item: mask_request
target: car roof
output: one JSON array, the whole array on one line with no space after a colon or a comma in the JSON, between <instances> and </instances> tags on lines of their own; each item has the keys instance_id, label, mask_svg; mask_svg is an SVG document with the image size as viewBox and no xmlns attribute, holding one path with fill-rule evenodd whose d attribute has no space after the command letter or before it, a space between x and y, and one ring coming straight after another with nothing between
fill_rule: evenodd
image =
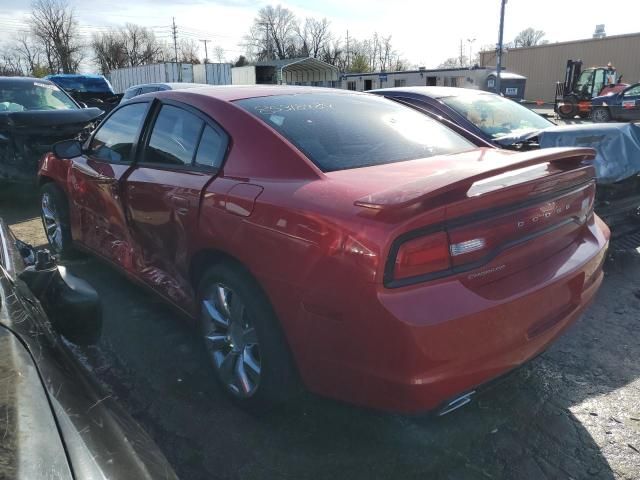
<instances>
[{"instance_id":1,"label":"car roof","mask_svg":"<svg viewBox=\"0 0 640 480\"><path fill-rule=\"evenodd\" d=\"M176 89L182 89L195 88L200 87L207 86L207 84L192 83L182 82L154 82L152 83L147 83L139 84L131 86L126 89L127 91L145 87L155 86L159 86L168 87L173 90Z\"/></svg>"},{"instance_id":2,"label":"car roof","mask_svg":"<svg viewBox=\"0 0 640 480\"><path fill-rule=\"evenodd\" d=\"M33 84L33 82L39 82L54 85L52 82L44 78L28 77L14 77L0 76L0 84L4 83L5 84L18 84L22 83L26 84L28 83Z\"/></svg>"},{"instance_id":3,"label":"car roof","mask_svg":"<svg viewBox=\"0 0 640 480\"><path fill-rule=\"evenodd\" d=\"M294 95L326 93L345 95L368 95L364 93L334 88L275 85L234 85L214 86L202 84L199 88L191 88L187 92L178 90L174 91L169 90L144 94L139 97L171 97L173 93L187 93L191 96L207 97L229 102L252 98L285 95Z\"/></svg>"},{"instance_id":4,"label":"car roof","mask_svg":"<svg viewBox=\"0 0 640 480\"><path fill-rule=\"evenodd\" d=\"M466 95L490 95L494 93L481 90L468 88L458 87L430 86L417 86L415 87L401 87L381 89L371 90L370 93L384 94L385 93L407 93L420 95L436 99L448 97L452 97Z\"/></svg>"},{"instance_id":5,"label":"car roof","mask_svg":"<svg viewBox=\"0 0 640 480\"><path fill-rule=\"evenodd\" d=\"M52 75L47 75L45 78L49 79L54 78L87 78L102 79L106 78L102 75L98 74L50 74Z\"/></svg>"}]
</instances>

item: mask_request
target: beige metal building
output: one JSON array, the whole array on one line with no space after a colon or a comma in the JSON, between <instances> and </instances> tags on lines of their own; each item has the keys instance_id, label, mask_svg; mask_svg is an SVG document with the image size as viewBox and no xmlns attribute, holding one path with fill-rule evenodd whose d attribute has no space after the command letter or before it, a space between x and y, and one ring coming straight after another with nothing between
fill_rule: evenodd
<instances>
[{"instance_id":1,"label":"beige metal building","mask_svg":"<svg viewBox=\"0 0 640 480\"><path fill-rule=\"evenodd\" d=\"M583 60L583 68L594 66L604 66L611 62L623 77L622 81L628 83L640 82L640 33L629 34L555 43L533 47L509 49L503 56L503 64L508 71L520 74L527 77L526 96L527 100L543 100L547 102L553 102L555 94L555 85L557 81L563 81L567 60ZM480 57L481 66L496 66L496 52L481 52Z\"/></svg>"}]
</instances>

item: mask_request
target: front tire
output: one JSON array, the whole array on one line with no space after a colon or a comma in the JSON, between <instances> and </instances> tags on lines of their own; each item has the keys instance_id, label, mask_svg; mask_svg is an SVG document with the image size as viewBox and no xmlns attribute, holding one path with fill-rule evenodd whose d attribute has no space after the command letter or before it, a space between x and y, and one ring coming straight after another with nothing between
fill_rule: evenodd
<instances>
[{"instance_id":1,"label":"front tire","mask_svg":"<svg viewBox=\"0 0 640 480\"><path fill-rule=\"evenodd\" d=\"M606 107L598 107L593 110L592 120L596 123L608 123L611 119L611 115L610 110Z\"/></svg>"},{"instance_id":2,"label":"front tire","mask_svg":"<svg viewBox=\"0 0 640 480\"><path fill-rule=\"evenodd\" d=\"M58 255L67 256L73 253L73 244L71 234L69 219L69 211L67 198L63 190L53 183L46 183L41 188L41 217L46 237L53 252Z\"/></svg>"},{"instance_id":3,"label":"front tire","mask_svg":"<svg viewBox=\"0 0 640 480\"><path fill-rule=\"evenodd\" d=\"M200 308L199 321L202 338L217 379L227 395L243 409L256 413L261 413L289 400L300 391L296 372L288 346L272 308L262 290L249 274L238 266L227 262L212 267L204 274L198 288L198 300Z\"/></svg>"},{"instance_id":4,"label":"front tire","mask_svg":"<svg viewBox=\"0 0 640 480\"><path fill-rule=\"evenodd\" d=\"M558 114L561 118L566 119L573 119L578 113L578 108L576 99L572 97L568 97L563 100L563 105L558 107Z\"/></svg>"}]
</instances>

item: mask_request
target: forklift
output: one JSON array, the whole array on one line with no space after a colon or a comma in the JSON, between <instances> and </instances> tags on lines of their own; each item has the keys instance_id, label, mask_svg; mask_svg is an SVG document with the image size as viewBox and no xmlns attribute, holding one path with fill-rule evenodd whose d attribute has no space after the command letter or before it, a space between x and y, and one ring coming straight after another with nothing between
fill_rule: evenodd
<instances>
[{"instance_id":1,"label":"forklift","mask_svg":"<svg viewBox=\"0 0 640 480\"><path fill-rule=\"evenodd\" d=\"M595 97L619 92L630 85L621 83L622 76L618 76L610 62L606 67L593 67L582 70L582 61L567 60L564 82L557 82L554 110L562 119L571 119L577 115L581 118L588 118L591 113L591 100Z\"/></svg>"}]
</instances>

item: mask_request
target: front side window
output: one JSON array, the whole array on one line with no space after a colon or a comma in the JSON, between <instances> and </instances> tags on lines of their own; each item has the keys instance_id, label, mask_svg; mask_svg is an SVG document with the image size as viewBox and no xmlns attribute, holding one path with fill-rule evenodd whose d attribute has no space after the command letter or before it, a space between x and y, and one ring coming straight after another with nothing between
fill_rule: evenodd
<instances>
[{"instance_id":1,"label":"front side window","mask_svg":"<svg viewBox=\"0 0 640 480\"><path fill-rule=\"evenodd\" d=\"M284 95L238 100L239 105L288 139L324 172L377 165L458 152L474 148L473 144L440 123L408 107L378 96L340 93L315 93L296 95Z\"/></svg>"},{"instance_id":2,"label":"front side window","mask_svg":"<svg viewBox=\"0 0 640 480\"><path fill-rule=\"evenodd\" d=\"M131 155L133 146L137 139L138 133L144 120L147 107L147 103L136 103L121 107L116 111L106 120L102 124L92 140L90 147L90 153L92 157L114 163L130 163L132 159Z\"/></svg>"},{"instance_id":3,"label":"front side window","mask_svg":"<svg viewBox=\"0 0 640 480\"><path fill-rule=\"evenodd\" d=\"M201 119L195 115L180 108L170 105L163 105L154 124L150 140L144 156L145 163L176 165L191 165L204 123Z\"/></svg>"},{"instance_id":4,"label":"front side window","mask_svg":"<svg viewBox=\"0 0 640 480\"><path fill-rule=\"evenodd\" d=\"M504 136L509 136L527 131L538 130L552 126L553 124L529 109L511 100L492 94L466 94L458 96L446 97L440 99L443 103L471 122L485 134L496 140Z\"/></svg>"},{"instance_id":5,"label":"front side window","mask_svg":"<svg viewBox=\"0 0 640 480\"><path fill-rule=\"evenodd\" d=\"M576 84L576 92L582 92L587 93L591 88L593 80L594 70L586 70L581 73L578 80Z\"/></svg>"}]
</instances>

